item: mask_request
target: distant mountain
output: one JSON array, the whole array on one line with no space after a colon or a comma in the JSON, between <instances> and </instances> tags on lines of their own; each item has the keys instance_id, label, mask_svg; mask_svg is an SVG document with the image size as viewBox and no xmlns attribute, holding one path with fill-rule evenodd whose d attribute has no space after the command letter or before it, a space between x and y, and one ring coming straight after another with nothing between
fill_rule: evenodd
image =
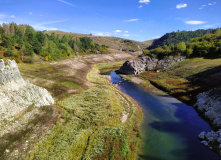
<instances>
[{"instance_id":1,"label":"distant mountain","mask_svg":"<svg viewBox=\"0 0 221 160\"><path fill-rule=\"evenodd\" d=\"M190 41L191 38L201 37L206 34L213 33L211 34L215 33L216 29L208 29L206 30L202 29L198 29L200 30L192 31L179 31L170 33L166 33L165 35L160 38L153 41L152 45L147 48L150 49L154 49L161 46L168 45L168 46L174 44L174 45L179 43L182 42L186 42Z\"/></svg>"}]
</instances>

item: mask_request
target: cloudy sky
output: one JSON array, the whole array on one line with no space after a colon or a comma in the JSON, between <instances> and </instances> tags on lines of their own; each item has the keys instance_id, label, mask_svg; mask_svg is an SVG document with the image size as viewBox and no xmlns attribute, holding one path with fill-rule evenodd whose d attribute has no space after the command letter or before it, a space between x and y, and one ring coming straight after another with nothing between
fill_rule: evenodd
<instances>
[{"instance_id":1,"label":"cloudy sky","mask_svg":"<svg viewBox=\"0 0 221 160\"><path fill-rule=\"evenodd\" d=\"M28 24L32 26L37 30L59 30L78 33L84 33L102 36L113 36L126 38L141 41L149 40L164 35L165 33L180 30L191 30L213 28L221 27L221 2L217 0L0 0L0 24L5 23L14 22L18 24Z\"/></svg>"}]
</instances>

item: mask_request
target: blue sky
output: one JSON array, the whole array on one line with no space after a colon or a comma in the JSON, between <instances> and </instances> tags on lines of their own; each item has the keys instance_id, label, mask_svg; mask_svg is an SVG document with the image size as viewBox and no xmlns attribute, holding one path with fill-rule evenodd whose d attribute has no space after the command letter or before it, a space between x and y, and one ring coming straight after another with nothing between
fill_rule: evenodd
<instances>
[{"instance_id":1,"label":"blue sky","mask_svg":"<svg viewBox=\"0 0 221 160\"><path fill-rule=\"evenodd\" d=\"M180 30L191 30L213 28L221 27L221 2L217 0L0 0L0 24L5 23L14 22L18 24L28 24L32 26L37 30L59 30L78 33L83 33L104 36L113 36L142 41L148 40L159 37L165 34L165 33Z\"/></svg>"}]
</instances>

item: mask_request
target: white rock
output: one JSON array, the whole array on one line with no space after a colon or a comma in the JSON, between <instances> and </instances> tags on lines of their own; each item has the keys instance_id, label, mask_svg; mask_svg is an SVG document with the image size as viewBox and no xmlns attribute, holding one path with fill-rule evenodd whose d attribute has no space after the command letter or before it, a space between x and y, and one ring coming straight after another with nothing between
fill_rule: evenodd
<instances>
[{"instance_id":1,"label":"white rock","mask_svg":"<svg viewBox=\"0 0 221 160\"><path fill-rule=\"evenodd\" d=\"M3 59L0 59L0 71L3 71L5 67L5 64Z\"/></svg>"},{"instance_id":2,"label":"white rock","mask_svg":"<svg viewBox=\"0 0 221 160\"><path fill-rule=\"evenodd\" d=\"M202 132L198 135L199 140L200 139L205 139L206 132L204 131Z\"/></svg>"},{"instance_id":3,"label":"white rock","mask_svg":"<svg viewBox=\"0 0 221 160\"><path fill-rule=\"evenodd\" d=\"M220 143L221 143L221 138L217 138L217 142Z\"/></svg>"},{"instance_id":4,"label":"white rock","mask_svg":"<svg viewBox=\"0 0 221 160\"><path fill-rule=\"evenodd\" d=\"M206 133L206 138L209 139L210 137L215 138L217 138L219 136L213 131Z\"/></svg>"},{"instance_id":5,"label":"white rock","mask_svg":"<svg viewBox=\"0 0 221 160\"><path fill-rule=\"evenodd\" d=\"M19 70L18 70L16 62L8 60L8 64L0 74L0 126L1 130L0 131L0 136L4 134L10 129L10 127L6 126L10 124L11 128L19 128L23 125L16 121L15 120L16 115L18 115L30 106L32 105L37 107L50 105L54 103L54 99L46 89L42 88L30 83L24 81L24 80L21 76ZM26 117L30 116L27 112Z\"/></svg>"},{"instance_id":6,"label":"white rock","mask_svg":"<svg viewBox=\"0 0 221 160\"><path fill-rule=\"evenodd\" d=\"M209 137L208 140L209 144L210 143L215 141L215 138L213 137Z\"/></svg>"},{"instance_id":7,"label":"white rock","mask_svg":"<svg viewBox=\"0 0 221 160\"><path fill-rule=\"evenodd\" d=\"M206 146L208 146L208 142L206 141L202 141L200 142Z\"/></svg>"}]
</instances>

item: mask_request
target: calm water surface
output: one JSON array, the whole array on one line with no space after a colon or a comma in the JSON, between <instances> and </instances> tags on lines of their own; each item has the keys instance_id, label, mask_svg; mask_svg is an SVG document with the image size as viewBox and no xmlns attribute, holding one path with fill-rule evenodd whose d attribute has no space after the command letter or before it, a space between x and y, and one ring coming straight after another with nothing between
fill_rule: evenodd
<instances>
[{"instance_id":1,"label":"calm water surface","mask_svg":"<svg viewBox=\"0 0 221 160\"><path fill-rule=\"evenodd\" d=\"M144 118L142 124L141 123L142 140L140 148L140 159L157 160L220 160L221 158L214 152L202 145L197 137L201 131L210 131L211 129L208 123L199 117L195 110L191 107L179 102L179 101L172 97L167 95L157 95L153 93L144 91L141 87L126 80L124 80L113 71L110 75L112 84L117 84L120 89L125 93L133 98L139 104L143 111Z\"/></svg>"}]
</instances>

